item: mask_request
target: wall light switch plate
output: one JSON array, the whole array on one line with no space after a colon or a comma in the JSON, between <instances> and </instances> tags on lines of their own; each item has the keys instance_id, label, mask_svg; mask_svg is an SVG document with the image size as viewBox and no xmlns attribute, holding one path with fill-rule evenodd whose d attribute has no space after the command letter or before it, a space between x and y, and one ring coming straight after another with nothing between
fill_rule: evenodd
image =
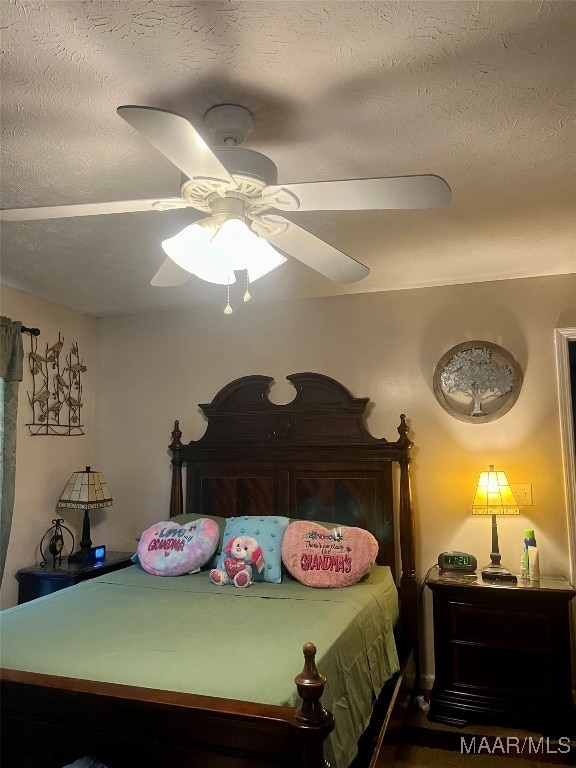
<instances>
[{"instance_id":1,"label":"wall light switch plate","mask_svg":"<svg viewBox=\"0 0 576 768\"><path fill-rule=\"evenodd\" d=\"M510 487L514 495L519 506L533 506L532 491L532 484L515 484L511 483Z\"/></svg>"}]
</instances>

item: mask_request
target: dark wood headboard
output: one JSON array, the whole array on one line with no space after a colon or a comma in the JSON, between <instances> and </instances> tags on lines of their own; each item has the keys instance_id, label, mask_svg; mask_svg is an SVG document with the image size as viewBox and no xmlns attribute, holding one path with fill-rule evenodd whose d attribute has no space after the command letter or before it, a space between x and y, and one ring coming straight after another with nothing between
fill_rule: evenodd
<instances>
[{"instance_id":1,"label":"dark wood headboard","mask_svg":"<svg viewBox=\"0 0 576 768\"><path fill-rule=\"evenodd\" d=\"M340 383L324 375L306 372L287 376L297 392L293 401L285 405L274 404L267 397L273 378L260 375L242 377L226 385L209 404L199 405L208 420L206 433L198 440L183 445L178 421L175 425L171 446L173 471L170 516L191 512L223 516L274 514L362 527L372 532L379 542L378 564L390 565L400 589L403 647L417 648L417 587L415 569L415 530L409 471L411 446L405 416L400 415L399 438L394 442L370 436L363 419L369 398L356 398ZM398 537L395 533L394 499L396 486L398 490ZM184 503L182 480L182 465L186 467ZM395 461L399 467L399 481L395 480L393 470Z\"/></svg>"}]
</instances>

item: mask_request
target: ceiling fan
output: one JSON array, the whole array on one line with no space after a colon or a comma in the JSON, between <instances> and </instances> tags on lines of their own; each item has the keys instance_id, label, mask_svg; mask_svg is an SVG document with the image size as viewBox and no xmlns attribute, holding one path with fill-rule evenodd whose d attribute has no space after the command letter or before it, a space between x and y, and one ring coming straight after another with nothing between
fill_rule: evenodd
<instances>
[{"instance_id":1,"label":"ceiling fan","mask_svg":"<svg viewBox=\"0 0 576 768\"><path fill-rule=\"evenodd\" d=\"M234 282L233 269L247 269L250 281L256 279L286 260L278 251L288 254L335 282L344 283L356 282L370 274L367 267L283 216L279 212L432 208L448 205L452 192L444 179L431 175L312 182L278 185L276 164L261 153L241 147L252 126L252 113L240 106L227 104L213 107L205 115L206 126L212 131L216 147L210 148L190 122L178 114L150 107L126 105L116 109L119 115L178 168L184 174L179 197L164 199L151 199L0 210L0 220L16 221L73 217L154 210L159 211L191 207L209 215L162 244L168 257L150 282L157 286L183 285L194 273L206 280L219 283ZM233 245L229 253L237 253L238 236L251 238L245 252L253 255L252 261L237 262L225 260L226 242ZM209 246L218 242L222 263L211 270L217 260L211 250L212 265L203 266L193 254L206 253ZM268 266L261 267L266 258L270 259Z\"/></svg>"}]
</instances>

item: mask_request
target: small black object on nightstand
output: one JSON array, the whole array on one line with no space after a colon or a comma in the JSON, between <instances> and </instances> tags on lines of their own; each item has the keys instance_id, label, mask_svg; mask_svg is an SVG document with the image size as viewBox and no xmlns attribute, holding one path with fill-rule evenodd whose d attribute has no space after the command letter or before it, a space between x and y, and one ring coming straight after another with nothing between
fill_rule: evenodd
<instances>
[{"instance_id":1,"label":"small black object on nightstand","mask_svg":"<svg viewBox=\"0 0 576 768\"><path fill-rule=\"evenodd\" d=\"M477 567L477 560L475 556L468 553L457 551L447 551L439 554L438 559L438 566L441 571L459 572L466 573L474 573Z\"/></svg>"}]
</instances>

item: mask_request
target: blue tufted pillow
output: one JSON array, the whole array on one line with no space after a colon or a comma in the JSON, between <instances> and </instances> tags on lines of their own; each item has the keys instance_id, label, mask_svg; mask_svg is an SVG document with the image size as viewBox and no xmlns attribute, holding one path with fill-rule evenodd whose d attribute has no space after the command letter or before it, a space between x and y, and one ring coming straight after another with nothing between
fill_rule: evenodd
<instances>
[{"instance_id":1,"label":"blue tufted pillow","mask_svg":"<svg viewBox=\"0 0 576 768\"><path fill-rule=\"evenodd\" d=\"M275 515L268 516L247 516L227 518L223 539L223 548L216 567L221 571L224 567L224 559L229 556L224 551L228 542L238 536L250 536L257 540L263 552L264 567L260 573L256 567L252 568L252 581L264 581L272 583L280 583L282 579L282 540L286 529L290 521L287 517Z\"/></svg>"}]
</instances>

